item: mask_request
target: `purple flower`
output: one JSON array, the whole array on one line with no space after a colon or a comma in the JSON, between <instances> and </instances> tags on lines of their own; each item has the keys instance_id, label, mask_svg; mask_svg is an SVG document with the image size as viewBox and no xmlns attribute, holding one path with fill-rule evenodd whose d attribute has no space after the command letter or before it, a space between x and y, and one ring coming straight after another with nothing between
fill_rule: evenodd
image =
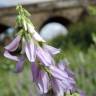
<instances>
[{"instance_id":1,"label":"purple flower","mask_svg":"<svg viewBox=\"0 0 96 96\"><path fill-rule=\"evenodd\" d=\"M65 63L67 62L64 61L60 62L59 62L58 66L54 66L56 65L49 66L49 72L51 76L51 82L50 80L51 86L53 90L56 95L57 96L64 96L64 93L69 92L67 91L71 92L69 91L74 91L75 89L75 81L73 77L73 73L72 75L71 72L68 68L69 67L66 67Z\"/></svg>"},{"instance_id":2,"label":"purple flower","mask_svg":"<svg viewBox=\"0 0 96 96\"><path fill-rule=\"evenodd\" d=\"M55 63L52 61L54 61L52 57L48 52L44 50L40 47L37 47L36 53L37 57L41 62L43 64L46 66L50 66L51 65Z\"/></svg>"},{"instance_id":3,"label":"purple flower","mask_svg":"<svg viewBox=\"0 0 96 96\"><path fill-rule=\"evenodd\" d=\"M12 54L7 50L5 50L4 55L5 57L12 60L17 61L19 60L17 56L10 55Z\"/></svg>"},{"instance_id":4,"label":"purple flower","mask_svg":"<svg viewBox=\"0 0 96 96\"><path fill-rule=\"evenodd\" d=\"M14 56L10 53L16 50L18 48L20 40L21 40L21 37L19 36L17 36L10 44L5 47L5 49L4 56L12 60L18 61L19 60L17 56Z\"/></svg>"},{"instance_id":5,"label":"purple flower","mask_svg":"<svg viewBox=\"0 0 96 96\"><path fill-rule=\"evenodd\" d=\"M40 91L40 94L43 94L48 92L48 90L49 78L47 73L40 69L38 65L33 62L31 65L32 65L31 70L32 72L33 80L36 84L38 87Z\"/></svg>"},{"instance_id":6,"label":"purple flower","mask_svg":"<svg viewBox=\"0 0 96 96\"><path fill-rule=\"evenodd\" d=\"M50 88L54 90L55 96L62 96L68 91L72 91L74 88L75 82L73 76L73 74L66 65L65 62L61 62L56 66L55 62L53 58L53 56L59 53L60 51L61 50L48 45L46 45L46 41L36 32L34 27L30 21L31 20L27 19L28 13L22 6L18 6L17 9L20 10L18 9L23 10L19 12L19 15L17 19L18 22L16 23L21 26L17 26L20 27L22 27L22 29L20 29L16 38L8 45L5 48L4 56L8 58L17 62L15 72L17 73L22 72L22 71L24 67L24 62L27 56L29 62L31 63L31 69L33 81L37 86L40 92L40 94L44 94L47 93ZM13 55L11 54L19 48L21 48L21 52L16 55Z\"/></svg>"},{"instance_id":7,"label":"purple flower","mask_svg":"<svg viewBox=\"0 0 96 96\"><path fill-rule=\"evenodd\" d=\"M30 41L25 43L25 52L29 61L31 62L35 62L36 56L36 47L33 41L32 40Z\"/></svg>"},{"instance_id":8,"label":"purple flower","mask_svg":"<svg viewBox=\"0 0 96 96\"><path fill-rule=\"evenodd\" d=\"M23 67L25 59L25 58L22 54L18 59L19 59L16 65L15 73L16 72L17 73L22 72L24 65Z\"/></svg>"},{"instance_id":9,"label":"purple flower","mask_svg":"<svg viewBox=\"0 0 96 96\"><path fill-rule=\"evenodd\" d=\"M78 94L79 92L80 96L86 96L84 92L82 90L78 89Z\"/></svg>"},{"instance_id":10,"label":"purple flower","mask_svg":"<svg viewBox=\"0 0 96 96\"><path fill-rule=\"evenodd\" d=\"M68 74L65 72L64 72L55 66L53 65L49 67L50 73L52 76L58 79L62 80L66 78L68 78Z\"/></svg>"},{"instance_id":11,"label":"purple flower","mask_svg":"<svg viewBox=\"0 0 96 96\"><path fill-rule=\"evenodd\" d=\"M5 47L5 51L6 50L10 52L13 52L14 51L18 48L21 38L20 36L17 36L10 44Z\"/></svg>"},{"instance_id":12,"label":"purple flower","mask_svg":"<svg viewBox=\"0 0 96 96\"><path fill-rule=\"evenodd\" d=\"M25 59L24 61L25 57L25 52L26 54L26 55L29 61L31 62L35 62L36 55L35 51L36 53L35 48L35 46L32 40L29 41L27 40L23 37L22 38L19 36L17 36L10 44L5 47L5 49L4 56L12 60L17 61L16 68L16 72L21 72L23 68L23 66ZM22 50L20 54L19 52L17 56L13 55L12 56L12 52L16 51L16 49L21 45L24 45L20 47L22 47ZM21 44L20 43L20 41L22 41Z\"/></svg>"},{"instance_id":13,"label":"purple flower","mask_svg":"<svg viewBox=\"0 0 96 96\"><path fill-rule=\"evenodd\" d=\"M58 49L54 47L44 44L43 48L44 46L44 50L48 51L50 54L54 55L60 53L60 49Z\"/></svg>"},{"instance_id":14,"label":"purple flower","mask_svg":"<svg viewBox=\"0 0 96 96\"><path fill-rule=\"evenodd\" d=\"M68 67L69 62L67 61L62 60L62 61L59 62L58 67L60 69L68 74L68 79L69 85L68 89L72 91L75 89L75 85L74 74Z\"/></svg>"},{"instance_id":15,"label":"purple flower","mask_svg":"<svg viewBox=\"0 0 96 96\"><path fill-rule=\"evenodd\" d=\"M60 62L56 67L55 62L53 58L53 54L54 55L60 52L60 49L57 49L48 45L43 44L43 46L41 46L40 47L39 42L35 41L35 39L33 39L29 34L25 37L22 37L18 36L7 46L5 48L4 56L10 59L17 61L16 68L15 72L17 73L22 72L24 66L25 56L26 55L31 64L31 68L33 79L33 80L36 84L38 87L40 91L40 94L43 94L48 92L49 88L49 83L51 83L51 87L52 87L54 92L56 95L57 96L63 96L65 91L73 90L75 83L75 81L74 81L72 72L69 70L65 63L66 62ZM11 53L15 51L19 47L20 43L21 40L22 50L21 48L21 53L18 54L18 56L13 56ZM36 63L36 60L40 61L38 62L40 63ZM50 79L51 78L53 79Z\"/></svg>"},{"instance_id":16,"label":"purple flower","mask_svg":"<svg viewBox=\"0 0 96 96\"><path fill-rule=\"evenodd\" d=\"M64 96L64 89L60 86L63 86L60 81L59 83L58 80L52 77L50 81L51 85L52 88L55 94L55 96Z\"/></svg>"},{"instance_id":17,"label":"purple flower","mask_svg":"<svg viewBox=\"0 0 96 96\"><path fill-rule=\"evenodd\" d=\"M49 53L46 49L45 51L41 46L39 46L38 42L34 41L35 40L31 38L33 37L29 36L30 37L32 37L28 39L29 38L22 37L22 40L20 36L17 36L10 44L5 47L5 49L4 56L12 60L18 61L18 59L19 61L18 56L14 56L10 53L13 52L19 47L19 45L23 45L20 47L22 47L20 55L24 55L25 57L25 53L27 57L30 62L35 62L36 58L37 57L43 65L48 66L49 66L54 63L53 60L52 56L50 55L50 51ZM21 44L20 43L21 40Z\"/></svg>"},{"instance_id":18,"label":"purple flower","mask_svg":"<svg viewBox=\"0 0 96 96\"><path fill-rule=\"evenodd\" d=\"M74 77L74 73L70 70L68 66L69 65L69 61L68 63L67 59L63 60L61 60L57 66L58 66L58 68L62 70L67 72L68 76L72 77L73 78Z\"/></svg>"}]
</instances>

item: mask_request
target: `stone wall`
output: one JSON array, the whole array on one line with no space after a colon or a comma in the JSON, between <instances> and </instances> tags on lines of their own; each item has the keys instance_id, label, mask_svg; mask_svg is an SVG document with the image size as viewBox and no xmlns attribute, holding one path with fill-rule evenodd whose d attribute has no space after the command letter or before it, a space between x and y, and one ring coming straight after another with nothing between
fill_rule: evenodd
<instances>
[{"instance_id":1,"label":"stone wall","mask_svg":"<svg viewBox=\"0 0 96 96\"><path fill-rule=\"evenodd\" d=\"M33 23L36 27L38 30L42 25L42 23L43 25L45 21L52 17L52 18L55 17L64 17L64 19L66 19L72 22L76 22L79 18L82 13L84 6L83 2L81 1L83 0L53 0L54 2L41 3L39 4L40 3L36 4L24 5L25 8L29 10L32 14L31 18ZM15 21L16 16L16 12L15 7L11 7L7 8L4 8L0 9L0 23L2 23L6 25L13 26L15 26L16 19Z\"/></svg>"}]
</instances>

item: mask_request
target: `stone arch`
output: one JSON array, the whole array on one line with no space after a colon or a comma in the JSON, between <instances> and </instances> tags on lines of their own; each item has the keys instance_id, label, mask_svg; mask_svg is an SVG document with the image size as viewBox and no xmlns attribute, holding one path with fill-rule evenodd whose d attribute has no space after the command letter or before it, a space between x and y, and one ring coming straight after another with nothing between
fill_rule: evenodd
<instances>
[{"instance_id":1,"label":"stone arch","mask_svg":"<svg viewBox=\"0 0 96 96\"><path fill-rule=\"evenodd\" d=\"M49 23L54 22L59 23L63 25L68 28L69 26L72 22L66 18L65 18L61 16L54 16L49 18L41 25L40 29L42 29L42 27Z\"/></svg>"}]
</instances>

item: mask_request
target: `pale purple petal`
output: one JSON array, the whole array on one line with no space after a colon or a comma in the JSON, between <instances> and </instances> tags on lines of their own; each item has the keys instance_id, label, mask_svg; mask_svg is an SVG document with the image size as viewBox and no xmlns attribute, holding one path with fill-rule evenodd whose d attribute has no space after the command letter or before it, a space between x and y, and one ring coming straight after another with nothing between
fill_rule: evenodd
<instances>
[{"instance_id":1,"label":"pale purple petal","mask_svg":"<svg viewBox=\"0 0 96 96\"><path fill-rule=\"evenodd\" d=\"M15 51L18 47L20 42L21 37L19 36L17 36L10 44L5 47L5 49L11 52Z\"/></svg>"},{"instance_id":2,"label":"pale purple petal","mask_svg":"<svg viewBox=\"0 0 96 96\"><path fill-rule=\"evenodd\" d=\"M52 65L53 61L53 60L50 54L42 49L41 47L38 47L36 51L36 54L39 59L45 66L49 66Z\"/></svg>"},{"instance_id":3,"label":"pale purple petal","mask_svg":"<svg viewBox=\"0 0 96 96\"><path fill-rule=\"evenodd\" d=\"M17 73L22 72L24 66L22 65L24 65L25 57L23 55L18 58L19 60L16 65L15 73L16 72Z\"/></svg>"},{"instance_id":4,"label":"pale purple petal","mask_svg":"<svg viewBox=\"0 0 96 96\"><path fill-rule=\"evenodd\" d=\"M49 79L47 73L42 71L39 67L40 66L36 65L33 61L31 65L32 70L33 80L37 85L40 91L40 94L43 94L48 92L48 85Z\"/></svg>"},{"instance_id":5,"label":"pale purple petal","mask_svg":"<svg viewBox=\"0 0 96 96\"><path fill-rule=\"evenodd\" d=\"M17 56L15 56L11 55L9 51L7 50L5 50L4 55L5 57L12 60L17 61L19 60Z\"/></svg>"},{"instance_id":6,"label":"pale purple petal","mask_svg":"<svg viewBox=\"0 0 96 96\"><path fill-rule=\"evenodd\" d=\"M60 70L64 71L66 67L65 63L66 64L64 61L60 61L58 65L57 65L59 69L62 69Z\"/></svg>"},{"instance_id":7,"label":"pale purple petal","mask_svg":"<svg viewBox=\"0 0 96 96\"><path fill-rule=\"evenodd\" d=\"M51 78L51 82L50 80L52 88L55 94L55 96L64 96L64 89L60 86L62 86L61 82L58 82L57 79L53 78ZM64 85L63 84L63 86L64 86Z\"/></svg>"},{"instance_id":8,"label":"pale purple petal","mask_svg":"<svg viewBox=\"0 0 96 96\"><path fill-rule=\"evenodd\" d=\"M35 55L36 50L35 52L36 48L33 41L29 41L31 42L26 42L25 49L25 51L29 61L32 62L36 61L35 60L36 54Z\"/></svg>"},{"instance_id":9,"label":"pale purple petal","mask_svg":"<svg viewBox=\"0 0 96 96\"><path fill-rule=\"evenodd\" d=\"M66 79L62 81L62 86L61 84L62 88L66 91L64 92L69 91L71 90L72 92L74 89L74 88L73 84L71 84L69 79Z\"/></svg>"},{"instance_id":10,"label":"pale purple petal","mask_svg":"<svg viewBox=\"0 0 96 96\"><path fill-rule=\"evenodd\" d=\"M45 44L44 46L44 50L48 51L50 54L54 55L60 53L60 49L58 49L56 48Z\"/></svg>"},{"instance_id":11,"label":"pale purple petal","mask_svg":"<svg viewBox=\"0 0 96 96\"><path fill-rule=\"evenodd\" d=\"M32 35L35 40L39 42L47 42L36 32L35 31Z\"/></svg>"},{"instance_id":12,"label":"pale purple petal","mask_svg":"<svg viewBox=\"0 0 96 96\"><path fill-rule=\"evenodd\" d=\"M65 80L61 82L66 85L64 86L69 90L74 90L75 86L75 81L73 77L74 77L74 75L72 71L68 68L68 63L64 60L62 61L60 61L58 65L58 68L64 72L66 72L68 74L68 78L65 78Z\"/></svg>"},{"instance_id":13,"label":"pale purple petal","mask_svg":"<svg viewBox=\"0 0 96 96\"><path fill-rule=\"evenodd\" d=\"M84 92L82 90L80 93L80 96L86 96Z\"/></svg>"},{"instance_id":14,"label":"pale purple petal","mask_svg":"<svg viewBox=\"0 0 96 96\"><path fill-rule=\"evenodd\" d=\"M44 73L42 80L42 82L44 93L47 93L48 91L48 87L49 79L47 73Z\"/></svg>"},{"instance_id":15,"label":"pale purple petal","mask_svg":"<svg viewBox=\"0 0 96 96\"><path fill-rule=\"evenodd\" d=\"M34 63L36 62L32 62L31 64L31 68L33 79L34 82L38 80L39 72L40 71L37 64Z\"/></svg>"},{"instance_id":16,"label":"pale purple petal","mask_svg":"<svg viewBox=\"0 0 96 96\"><path fill-rule=\"evenodd\" d=\"M53 79L53 86L52 84L53 89L56 94L56 96L63 96L64 92L71 91L73 90L73 86L70 84L69 80L65 78L64 80L61 80L53 77L52 81Z\"/></svg>"},{"instance_id":17,"label":"pale purple petal","mask_svg":"<svg viewBox=\"0 0 96 96\"><path fill-rule=\"evenodd\" d=\"M40 94L43 94L48 92L48 87L49 79L47 73L42 71L39 71L39 75L37 83L38 86L40 91Z\"/></svg>"},{"instance_id":18,"label":"pale purple petal","mask_svg":"<svg viewBox=\"0 0 96 96\"><path fill-rule=\"evenodd\" d=\"M59 85L63 91L64 92L66 92L68 88L68 86L66 84L65 80L62 81L58 79L56 80ZM64 81L64 82L63 83L63 81Z\"/></svg>"},{"instance_id":19,"label":"pale purple petal","mask_svg":"<svg viewBox=\"0 0 96 96\"><path fill-rule=\"evenodd\" d=\"M78 90L78 94L79 92L80 96L86 96L85 92L79 89Z\"/></svg>"},{"instance_id":20,"label":"pale purple petal","mask_svg":"<svg viewBox=\"0 0 96 96\"><path fill-rule=\"evenodd\" d=\"M67 60L65 61L66 60L61 60L58 65L58 68L62 70L67 72L68 76L72 77L73 78L74 77L74 73L68 68L68 64L69 64Z\"/></svg>"},{"instance_id":21,"label":"pale purple petal","mask_svg":"<svg viewBox=\"0 0 96 96\"><path fill-rule=\"evenodd\" d=\"M56 67L57 66L50 66L49 69L52 76L59 79L64 80L66 78L68 78L68 74L65 72L64 72Z\"/></svg>"}]
</instances>

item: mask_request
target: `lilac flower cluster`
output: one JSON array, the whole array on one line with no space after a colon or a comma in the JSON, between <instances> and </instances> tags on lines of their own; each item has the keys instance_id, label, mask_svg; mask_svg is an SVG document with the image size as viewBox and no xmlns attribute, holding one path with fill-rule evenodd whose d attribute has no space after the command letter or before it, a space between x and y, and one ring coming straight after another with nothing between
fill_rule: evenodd
<instances>
[{"instance_id":1,"label":"lilac flower cluster","mask_svg":"<svg viewBox=\"0 0 96 96\"><path fill-rule=\"evenodd\" d=\"M14 40L8 45L5 48L4 56L8 58L17 62L16 66L16 70L15 70L17 73L22 72L24 66L24 62L26 58L27 57L31 65L31 69L33 78L33 82L38 86L40 94L44 94L48 92L51 88L54 91L55 95L56 96L64 96L65 93L69 92L74 90L75 86L75 82L73 78L73 74L68 68L65 63L67 62L63 61L59 62L59 64L56 64L55 60L54 60L53 56L59 53L60 51L60 49L55 48L46 44L46 42L35 30L34 26L30 23L25 20L22 24L21 22L22 27ZM18 54L14 56L13 54L12 56L12 52L16 51L19 47L21 48L21 52Z\"/></svg>"}]
</instances>

